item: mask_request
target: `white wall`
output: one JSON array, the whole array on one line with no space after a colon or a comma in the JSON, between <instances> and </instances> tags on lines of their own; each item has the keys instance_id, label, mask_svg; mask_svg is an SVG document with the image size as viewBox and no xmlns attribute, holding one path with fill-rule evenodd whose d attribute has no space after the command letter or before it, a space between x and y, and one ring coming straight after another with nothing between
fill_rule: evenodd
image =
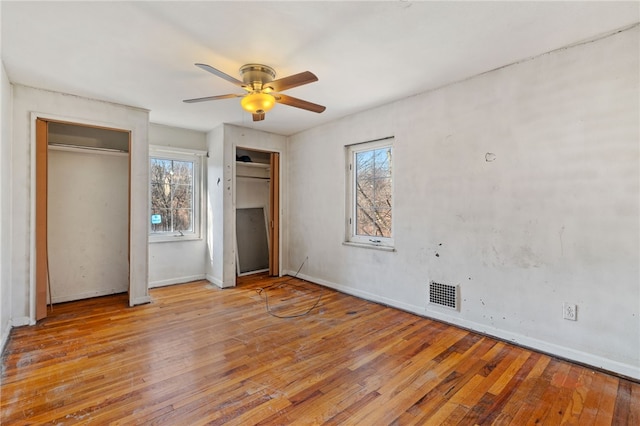
<instances>
[{"instance_id":1,"label":"white wall","mask_svg":"<svg viewBox=\"0 0 640 426\"><path fill-rule=\"evenodd\" d=\"M189 150L202 151L206 150L206 133L194 130L181 128L153 123L149 123L149 144L166 147L170 147Z\"/></svg>"},{"instance_id":2,"label":"white wall","mask_svg":"<svg viewBox=\"0 0 640 426\"><path fill-rule=\"evenodd\" d=\"M127 292L129 285L129 263L128 259L129 221L129 155L121 153L98 152L86 149L62 150L50 147L48 154L48 196L47 215L49 276L52 302L56 303Z\"/></svg>"},{"instance_id":3,"label":"white wall","mask_svg":"<svg viewBox=\"0 0 640 426\"><path fill-rule=\"evenodd\" d=\"M34 236L32 226L34 216L32 192L33 157L31 148L34 143L34 116L39 116L84 124L97 125L131 131L131 203L130 242L130 304L138 304L150 301L148 294L148 229L147 225L148 203L148 111L85 98L17 85L13 85L12 173L12 206L11 215L13 236L11 243L12 321L15 326L33 323L35 316L34 298L31 290L33 286L34 261L32 257Z\"/></svg>"},{"instance_id":4,"label":"white wall","mask_svg":"<svg viewBox=\"0 0 640 426\"><path fill-rule=\"evenodd\" d=\"M172 242L149 242L149 288L192 281L205 278L206 250L206 226L203 226L203 238L196 240L184 240ZM150 145L176 148L184 150L206 151L206 133L185 129L151 123L149 127L149 141ZM201 219L206 223L206 211L201 211ZM206 195L206 173L202 176L204 188Z\"/></svg>"},{"instance_id":5,"label":"white wall","mask_svg":"<svg viewBox=\"0 0 640 426\"><path fill-rule=\"evenodd\" d=\"M4 64L0 62L0 82L1 86L0 93L0 210L0 353L7 340L11 326L11 223L11 125L12 88L5 71Z\"/></svg>"},{"instance_id":6,"label":"white wall","mask_svg":"<svg viewBox=\"0 0 640 426\"><path fill-rule=\"evenodd\" d=\"M235 250L229 254L227 248L227 258L225 264L225 247L231 247L232 240L228 226L225 226L225 215L230 215L229 209L231 206L233 175L230 150L225 150L225 143L224 138L225 126L221 125L214 129L207 134L207 195L206 204L207 208L206 257L205 269L207 280L223 288L235 285L234 269L231 263L231 255L235 256ZM225 210L225 203L230 207Z\"/></svg>"},{"instance_id":7,"label":"white wall","mask_svg":"<svg viewBox=\"0 0 640 426\"><path fill-rule=\"evenodd\" d=\"M268 215L269 197L269 188L270 184L268 180L261 180L241 177L237 177L236 186L236 208L243 208L264 207Z\"/></svg>"},{"instance_id":8,"label":"white wall","mask_svg":"<svg viewBox=\"0 0 640 426\"><path fill-rule=\"evenodd\" d=\"M289 265L300 264L308 254L309 259L302 272L303 277L351 293L640 379L639 188L639 32L637 28L541 56L452 85L353 116L292 136L289 145ZM386 252L343 245L345 216L345 145L395 135L394 168L394 231L396 252ZM459 313L427 305L428 280L460 285L461 307ZM562 302L578 305L577 322L562 319ZM495 161L486 161L486 153L495 153Z\"/></svg>"},{"instance_id":9,"label":"white wall","mask_svg":"<svg viewBox=\"0 0 640 426\"><path fill-rule=\"evenodd\" d=\"M236 163L236 208L265 207L265 211L268 212L270 191L269 170L266 168L258 168L247 166L241 163Z\"/></svg>"},{"instance_id":10,"label":"white wall","mask_svg":"<svg viewBox=\"0 0 640 426\"><path fill-rule=\"evenodd\" d=\"M207 279L220 287L235 286L236 263L235 246L235 227L236 187L237 183L235 155L237 147L280 153L281 169L281 176L286 176L287 171L286 162L287 158L286 147L287 139L283 136L227 124L225 124L209 132L207 139L209 156L208 163L208 208L209 218L207 262ZM281 226L280 245L281 249L280 258L282 259L288 243L287 236L282 230L286 228L287 214L284 208L286 204L287 185L282 178L280 190L281 210L280 208ZM285 263L281 270L287 267Z\"/></svg>"}]
</instances>

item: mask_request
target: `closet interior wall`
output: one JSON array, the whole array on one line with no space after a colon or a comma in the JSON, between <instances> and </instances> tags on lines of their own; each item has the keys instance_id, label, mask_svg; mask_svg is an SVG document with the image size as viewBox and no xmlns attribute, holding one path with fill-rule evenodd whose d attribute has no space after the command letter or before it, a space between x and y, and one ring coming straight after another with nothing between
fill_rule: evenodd
<instances>
[{"instance_id":1,"label":"closet interior wall","mask_svg":"<svg viewBox=\"0 0 640 426\"><path fill-rule=\"evenodd\" d=\"M49 291L48 300L55 303L126 292L129 286L129 151L129 133L58 123L49 123L47 230Z\"/></svg>"}]
</instances>

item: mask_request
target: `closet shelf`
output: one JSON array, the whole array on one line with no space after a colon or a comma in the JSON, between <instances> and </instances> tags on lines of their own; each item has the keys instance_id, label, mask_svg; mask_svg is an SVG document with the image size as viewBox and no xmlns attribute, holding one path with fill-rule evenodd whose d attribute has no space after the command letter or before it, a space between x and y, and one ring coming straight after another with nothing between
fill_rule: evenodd
<instances>
[{"instance_id":1,"label":"closet shelf","mask_svg":"<svg viewBox=\"0 0 640 426\"><path fill-rule=\"evenodd\" d=\"M270 169L270 164L266 163L246 162L240 161L236 161L236 164L239 165L256 168Z\"/></svg>"}]
</instances>

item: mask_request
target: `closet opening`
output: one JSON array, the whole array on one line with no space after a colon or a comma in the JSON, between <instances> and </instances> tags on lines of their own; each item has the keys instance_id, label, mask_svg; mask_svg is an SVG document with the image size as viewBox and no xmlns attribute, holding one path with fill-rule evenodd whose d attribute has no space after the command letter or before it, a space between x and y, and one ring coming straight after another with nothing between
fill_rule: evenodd
<instances>
[{"instance_id":1,"label":"closet opening","mask_svg":"<svg viewBox=\"0 0 640 426\"><path fill-rule=\"evenodd\" d=\"M36 119L36 320L47 316L47 306L69 301L129 292L130 206L130 132L126 131L51 120Z\"/></svg>"},{"instance_id":2,"label":"closet opening","mask_svg":"<svg viewBox=\"0 0 640 426\"><path fill-rule=\"evenodd\" d=\"M236 275L241 276L264 272L268 272L272 276L279 276L279 221L279 153L237 147L236 152L236 177L235 198L236 232Z\"/></svg>"}]
</instances>

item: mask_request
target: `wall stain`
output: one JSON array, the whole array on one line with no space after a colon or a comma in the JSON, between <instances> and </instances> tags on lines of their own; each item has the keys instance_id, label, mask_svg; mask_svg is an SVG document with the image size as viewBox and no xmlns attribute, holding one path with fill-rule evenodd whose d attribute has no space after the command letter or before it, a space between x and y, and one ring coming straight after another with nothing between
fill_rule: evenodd
<instances>
[{"instance_id":1,"label":"wall stain","mask_svg":"<svg viewBox=\"0 0 640 426\"><path fill-rule=\"evenodd\" d=\"M516 265L522 268L537 268L541 266L541 261L529 246L521 246L518 251L515 255L514 262Z\"/></svg>"}]
</instances>

